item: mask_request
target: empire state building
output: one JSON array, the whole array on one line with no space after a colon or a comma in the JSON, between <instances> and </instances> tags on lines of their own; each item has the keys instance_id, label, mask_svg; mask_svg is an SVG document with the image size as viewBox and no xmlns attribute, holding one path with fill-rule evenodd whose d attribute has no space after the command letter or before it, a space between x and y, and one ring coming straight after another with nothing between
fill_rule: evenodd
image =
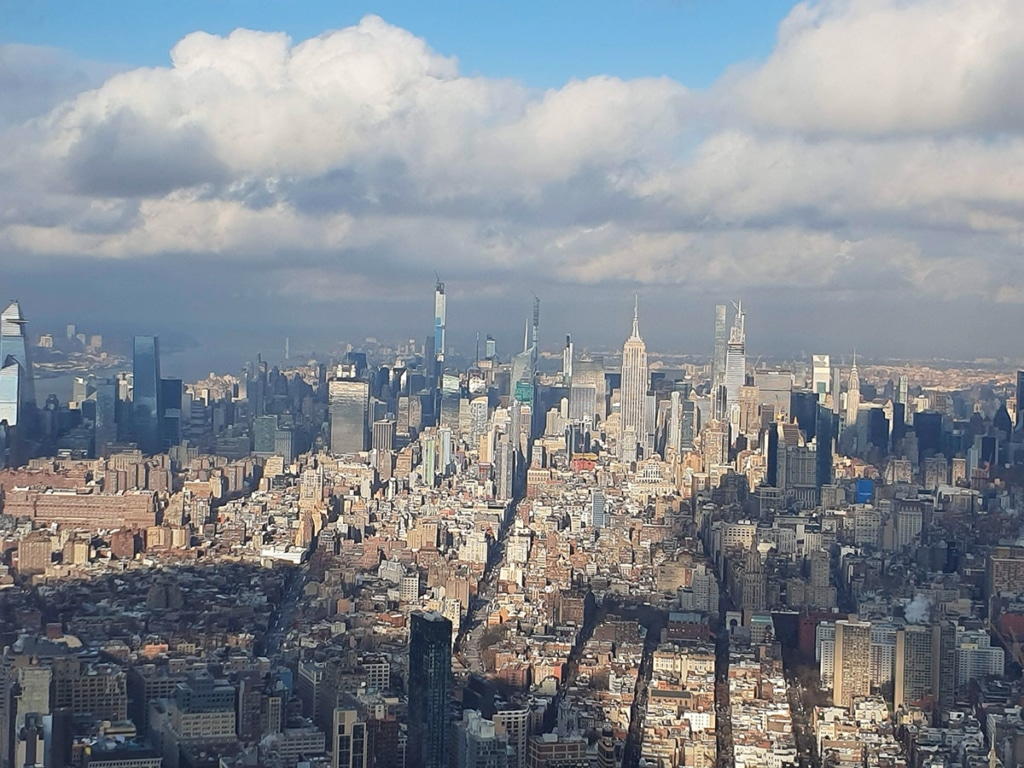
<instances>
[{"instance_id":1,"label":"empire state building","mask_svg":"<svg viewBox=\"0 0 1024 768\"><path fill-rule=\"evenodd\" d=\"M638 443L646 445L649 428L648 421L647 396L649 380L648 363L645 343L640 336L638 322L638 303L635 303L632 333L625 343L622 358L620 404L621 437L619 442L621 459L627 461L636 460Z\"/></svg>"}]
</instances>

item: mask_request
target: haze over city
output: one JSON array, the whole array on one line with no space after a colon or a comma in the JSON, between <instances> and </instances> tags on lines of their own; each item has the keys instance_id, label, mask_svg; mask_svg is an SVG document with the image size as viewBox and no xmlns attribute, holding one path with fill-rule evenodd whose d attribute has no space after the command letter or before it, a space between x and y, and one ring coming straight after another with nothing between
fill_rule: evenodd
<instances>
[{"instance_id":1,"label":"haze over city","mask_svg":"<svg viewBox=\"0 0 1024 768\"><path fill-rule=\"evenodd\" d=\"M1 248L9 283L37 322L88 322L185 331L206 341L224 333L256 350L287 335L319 344L336 334L405 337L427 316L435 270L450 287L453 342L468 346L477 331L513 341L534 293L544 298L547 342L568 331L591 345L618 344L636 291L652 316L649 338L654 347L699 352L713 303L743 297L756 320L749 334L766 353L794 354L825 342L881 355L1014 356L1024 352L1017 324L1024 300L1019 284L1021 187L1020 32L1024 8L1011 0L764 2L519 3L514 10L385 3L333 10L318 3L186 3L162 9L145 4L6 3L0 36Z\"/></svg>"}]
</instances>

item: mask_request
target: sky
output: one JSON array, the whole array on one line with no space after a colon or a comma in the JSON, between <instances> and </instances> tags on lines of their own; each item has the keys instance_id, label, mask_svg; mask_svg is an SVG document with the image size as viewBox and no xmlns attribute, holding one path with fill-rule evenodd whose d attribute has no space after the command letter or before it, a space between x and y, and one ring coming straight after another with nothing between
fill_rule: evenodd
<instances>
[{"instance_id":1,"label":"sky","mask_svg":"<svg viewBox=\"0 0 1024 768\"><path fill-rule=\"evenodd\" d=\"M634 2L380 3L243 0L156 2L0 1L0 262L8 288L37 328L75 322L84 327L185 332L223 349L314 348L336 339L424 337L431 332L434 273L448 285L449 338L467 350L476 334L490 333L511 353L536 294L542 299L542 346L556 349L567 332L583 347L618 345L629 333L634 293L640 297L641 330L651 348L702 354L710 350L714 304L741 298L747 311L748 349L754 357L822 352L911 357L1023 357L1024 5L1017 0L638 0Z\"/></svg>"}]
</instances>

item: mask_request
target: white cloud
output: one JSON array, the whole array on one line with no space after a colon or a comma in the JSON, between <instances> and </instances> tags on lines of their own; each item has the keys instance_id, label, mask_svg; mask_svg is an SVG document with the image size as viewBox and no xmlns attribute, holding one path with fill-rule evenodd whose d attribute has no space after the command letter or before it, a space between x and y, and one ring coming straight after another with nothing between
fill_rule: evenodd
<instances>
[{"instance_id":1,"label":"white cloud","mask_svg":"<svg viewBox=\"0 0 1024 768\"><path fill-rule=\"evenodd\" d=\"M278 283L283 295L329 300L332 291L363 294L377 272L393 282L439 270L484 287L539 274L563 284L694 285L710 290L792 286L872 293L903 290L938 297L967 294L1010 303L1024 301L1004 280L1018 258L1024 209L1024 139L1017 136L1024 78L1021 56L1024 6L1007 0L825 0L796 7L780 29L778 47L763 65L729 74L709 92L695 93L672 80L595 77L539 93L513 81L462 76L455 60L438 55L422 40L373 16L352 27L296 43L280 34L239 30L226 37L190 34L172 50L172 67L131 70L0 127L0 140L16 149L0 159L0 253L101 259L172 259L181 254L290 270ZM2 55L32 62L33 49L9 48Z\"/></svg>"},{"instance_id":2,"label":"white cloud","mask_svg":"<svg viewBox=\"0 0 1024 768\"><path fill-rule=\"evenodd\" d=\"M822 0L798 4L780 26L776 48L769 60L755 71L730 82L732 98L757 122L781 128L832 132L882 134L957 130L976 127L1019 131L1024 125L1024 5L1017 0Z\"/></svg>"}]
</instances>

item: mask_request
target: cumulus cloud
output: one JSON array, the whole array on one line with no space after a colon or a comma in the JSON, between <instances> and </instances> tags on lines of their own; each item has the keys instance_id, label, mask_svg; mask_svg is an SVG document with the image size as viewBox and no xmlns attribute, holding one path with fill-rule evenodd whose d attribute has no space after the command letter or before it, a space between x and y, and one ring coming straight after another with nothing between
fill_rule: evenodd
<instances>
[{"instance_id":1,"label":"cumulus cloud","mask_svg":"<svg viewBox=\"0 0 1024 768\"><path fill-rule=\"evenodd\" d=\"M891 134L982 128L1019 131L1024 124L1024 6L1015 0L825 0L799 3L780 26L776 48L767 62L752 73L739 77L731 96L754 120L774 127L844 133Z\"/></svg>"},{"instance_id":2,"label":"cumulus cloud","mask_svg":"<svg viewBox=\"0 0 1024 768\"><path fill-rule=\"evenodd\" d=\"M396 284L441 270L481 289L542 276L563 285L695 285L707 290L788 287L852 292L863 296L900 291L938 298L967 295L1013 304L1024 300L1006 278L1019 259L1024 203L1024 23L1024 7L1013 0L825 0L797 5L779 29L777 46L765 62L733 69L708 91L696 92L670 79L587 78L539 92L514 81L464 76L455 60L434 52L426 41L371 15L355 26L297 42L282 34L238 30L225 37L194 32L174 46L169 67L132 69L94 81L40 71L51 95L0 123L0 141L16 150L0 159L0 255L94 259L175 259L187 255L264 270L281 296L326 302L339 295L365 295L376 281ZM0 56L18 76L0 75L0 105L20 100L42 51L8 45Z\"/></svg>"}]
</instances>

